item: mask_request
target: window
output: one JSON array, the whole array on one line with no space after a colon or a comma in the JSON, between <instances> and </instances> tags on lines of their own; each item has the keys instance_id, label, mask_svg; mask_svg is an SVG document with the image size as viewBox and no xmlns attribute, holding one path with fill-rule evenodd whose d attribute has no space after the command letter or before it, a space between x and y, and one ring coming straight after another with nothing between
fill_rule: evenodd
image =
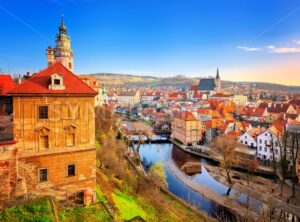
<instances>
[{"instance_id":1,"label":"window","mask_svg":"<svg viewBox=\"0 0 300 222\"><path fill-rule=\"evenodd\" d=\"M75 133L67 133L66 136L66 146L71 147L71 146L75 146Z\"/></svg>"},{"instance_id":2,"label":"window","mask_svg":"<svg viewBox=\"0 0 300 222\"><path fill-rule=\"evenodd\" d=\"M67 166L67 176L75 176L75 164L71 164Z\"/></svg>"},{"instance_id":3,"label":"window","mask_svg":"<svg viewBox=\"0 0 300 222\"><path fill-rule=\"evenodd\" d=\"M246 140L245 142L246 146L248 143Z\"/></svg>"},{"instance_id":4,"label":"window","mask_svg":"<svg viewBox=\"0 0 300 222\"><path fill-rule=\"evenodd\" d=\"M70 61L69 63L68 66L69 64L69 69L72 69L72 63Z\"/></svg>"},{"instance_id":5,"label":"window","mask_svg":"<svg viewBox=\"0 0 300 222\"><path fill-rule=\"evenodd\" d=\"M54 85L60 85L60 79L54 79Z\"/></svg>"},{"instance_id":6,"label":"window","mask_svg":"<svg viewBox=\"0 0 300 222\"><path fill-rule=\"evenodd\" d=\"M243 143L243 140L241 140L241 143Z\"/></svg>"},{"instance_id":7,"label":"window","mask_svg":"<svg viewBox=\"0 0 300 222\"><path fill-rule=\"evenodd\" d=\"M48 180L48 169L44 168L46 169L40 169L39 172L39 180L40 182L44 182Z\"/></svg>"},{"instance_id":8,"label":"window","mask_svg":"<svg viewBox=\"0 0 300 222\"><path fill-rule=\"evenodd\" d=\"M265 146L264 151L267 152L267 148Z\"/></svg>"},{"instance_id":9,"label":"window","mask_svg":"<svg viewBox=\"0 0 300 222\"><path fill-rule=\"evenodd\" d=\"M262 146L261 147L260 145L259 150L262 151Z\"/></svg>"},{"instance_id":10,"label":"window","mask_svg":"<svg viewBox=\"0 0 300 222\"><path fill-rule=\"evenodd\" d=\"M278 154L278 149L275 149L275 154Z\"/></svg>"},{"instance_id":11,"label":"window","mask_svg":"<svg viewBox=\"0 0 300 222\"><path fill-rule=\"evenodd\" d=\"M49 142L48 135L41 135L40 138L40 148L45 148L43 149L49 148Z\"/></svg>"},{"instance_id":12,"label":"window","mask_svg":"<svg viewBox=\"0 0 300 222\"><path fill-rule=\"evenodd\" d=\"M259 141L260 145L262 143L262 139L260 139Z\"/></svg>"},{"instance_id":13,"label":"window","mask_svg":"<svg viewBox=\"0 0 300 222\"><path fill-rule=\"evenodd\" d=\"M39 106L39 119L48 119L48 106Z\"/></svg>"}]
</instances>

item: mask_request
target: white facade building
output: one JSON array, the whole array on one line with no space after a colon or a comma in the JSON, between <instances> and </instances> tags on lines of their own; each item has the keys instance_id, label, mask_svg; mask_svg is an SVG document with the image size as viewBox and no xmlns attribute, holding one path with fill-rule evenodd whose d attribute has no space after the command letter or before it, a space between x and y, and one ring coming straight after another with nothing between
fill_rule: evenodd
<instances>
[{"instance_id":1,"label":"white facade building","mask_svg":"<svg viewBox=\"0 0 300 222\"><path fill-rule=\"evenodd\" d=\"M273 160L273 151L275 156L275 161L278 162L280 161L280 140L271 129L268 129L260 134L257 138L257 156L260 160L265 161L272 162ZM273 150L274 148L274 152Z\"/></svg>"}]
</instances>

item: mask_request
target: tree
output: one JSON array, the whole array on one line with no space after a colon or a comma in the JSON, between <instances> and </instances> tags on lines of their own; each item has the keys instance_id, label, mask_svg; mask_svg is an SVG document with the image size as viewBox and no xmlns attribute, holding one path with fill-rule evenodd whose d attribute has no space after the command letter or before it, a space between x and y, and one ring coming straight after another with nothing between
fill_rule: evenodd
<instances>
[{"instance_id":1,"label":"tree","mask_svg":"<svg viewBox=\"0 0 300 222\"><path fill-rule=\"evenodd\" d=\"M274 142L274 136L272 132L270 132L271 138L269 142L270 142L270 146L272 147L270 147L272 154L272 164L273 168L274 178L275 184L277 181L277 164L275 159L275 155Z\"/></svg>"},{"instance_id":2,"label":"tree","mask_svg":"<svg viewBox=\"0 0 300 222\"><path fill-rule=\"evenodd\" d=\"M257 159L256 158L252 158L254 159L249 160L247 166L248 164L247 169L247 183L249 187L250 184L250 176L256 172L258 168L258 166L259 164Z\"/></svg>"},{"instance_id":3,"label":"tree","mask_svg":"<svg viewBox=\"0 0 300 222\"><path fill-rule=\"evenodd\" d=\"M148 174L149 177L152 182L160 186L162 186L166 188L168 187L167 179L166 178L166 174L165 172L163 163L159 162L157 163L156 163L150 167Z\"/></svg>"},{"instance_id":4,"label":"tree","mask_svg":"<svg viewBox=\"0 0 300 222\"><path fill-rule=\"evenodd\" d=\"M221 151L221 157L222 155L221 164L221 168L226 171L227 179L230 185L232 182L230 174L232 166L235 162L235 154L234 150L236 146L236 144L235 140L228 138L222 135L223 136L218 136L216 141L216 145Z\"/></svg>"},{"instance_id":5,"label":"tree","mask_svg":"<svg viewBox=\"0 0 300 222\"><path fill-rule=\"evenodd\" d=\"M113 130L116 125L117 119L115 115L109 108L102 106L97 106L95 110L95 125L96 131L95 129L96 136L95 134L97 141L98 139L101 145L102 145L103 142L105 142L105 135Z\"/></svg>"},{"instance_id":6,"label":"tree","mask_svg":"<svg viewBox=\"0 0 300 222\"><path fill-rule=\"evenodd\" d=\"M293 130L290 134L289 132L290 147L289 145L291 155L292 165L291 169L292 183L292 197L295 198L295 187L297 175L296 172L297 163L297 159L299 151L299 141L300 133L299 131L295 131Z\"/></svg>"},{"instance_id":7,"label":"tree","mask_svg":"<svg viewBox=\"0 0 300 222\"><path fill-rule=\"evenodd\" d=\"M287 154L287 148L288 138L288 134L286 131L282 138L282 142L279 142L280 152L280 161L281 177L282 177L281 182L281 195L283 195L283 185L285 184L285 180L287 172L288 167Z\"/></svg>"}]
</instances>

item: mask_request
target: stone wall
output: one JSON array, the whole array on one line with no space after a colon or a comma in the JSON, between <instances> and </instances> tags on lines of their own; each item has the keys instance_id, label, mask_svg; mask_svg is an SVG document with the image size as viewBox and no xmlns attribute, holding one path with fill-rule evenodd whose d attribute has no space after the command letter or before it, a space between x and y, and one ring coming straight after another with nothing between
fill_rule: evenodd
<instances>
[{"instance_id":1,"label":"stone wall","mask_svg":"<svg viewBox=\"0 0 300 222\"><path fill-rule=\"evenodd\" d=\"M35 166L34 172L32 173L36 175L36 181L34 181L33 186L34 191L44 195L51 195L60 196L59 198L63 199L66 197L73 197L78 192L88 192L95 201L96 187L96 153L95 149L85 150L79 151L50 154L28 157L19 160L24 161L28 165ZM40 169L48 169L48 180L45 182L39 182L39 178L38 174ZM70 163L75 165L75 176L67 176L67 167Z\"/></svg>"},{"instance_id":2,"label":"stone wall","mask_svg":"<svg viewBox=\"0 0 300 222\"><path fill-rule=\"evenodd\" d=\"M13 141L9 141L5 142L0 142L0 201L3 200L9 199L13 194L13 192L17 182L17 151L15 147L15 145Z\"/></svg>"}]
</instances>

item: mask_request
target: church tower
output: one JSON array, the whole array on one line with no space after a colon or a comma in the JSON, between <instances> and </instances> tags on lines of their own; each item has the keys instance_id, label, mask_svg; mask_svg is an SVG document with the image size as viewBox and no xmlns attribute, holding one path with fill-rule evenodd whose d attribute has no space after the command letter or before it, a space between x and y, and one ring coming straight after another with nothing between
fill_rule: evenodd
<instances>
[{"instance_id":1,"label":"church tower","mask_svg":"<svg viewBox=\"0 0 300 222\"><path fill-rule=\"evenodd\" d=\"M217 72L215 80L216 90L218 93L221 92L221 81L219 73L219 69L217 69Z\"/></svg>"},{"instance_id":2,"label":"church tower","mask_svg":"<svg viewBox=\"0 0 300 222\"><path fill-rule=\"evenodd\" d=\"M59 31L56 36L56 46L53 50L50 45L46 51L47 58L48 62L48 66L52 64L56 61L60 62L67 68L71 71L73 72L74 68L73 59L73 50L71 49L70 40L70 36L68 35L66 26L65 26L63 18L62 19L61 23L59 27Z\"/></svg>"}]
</instances>

